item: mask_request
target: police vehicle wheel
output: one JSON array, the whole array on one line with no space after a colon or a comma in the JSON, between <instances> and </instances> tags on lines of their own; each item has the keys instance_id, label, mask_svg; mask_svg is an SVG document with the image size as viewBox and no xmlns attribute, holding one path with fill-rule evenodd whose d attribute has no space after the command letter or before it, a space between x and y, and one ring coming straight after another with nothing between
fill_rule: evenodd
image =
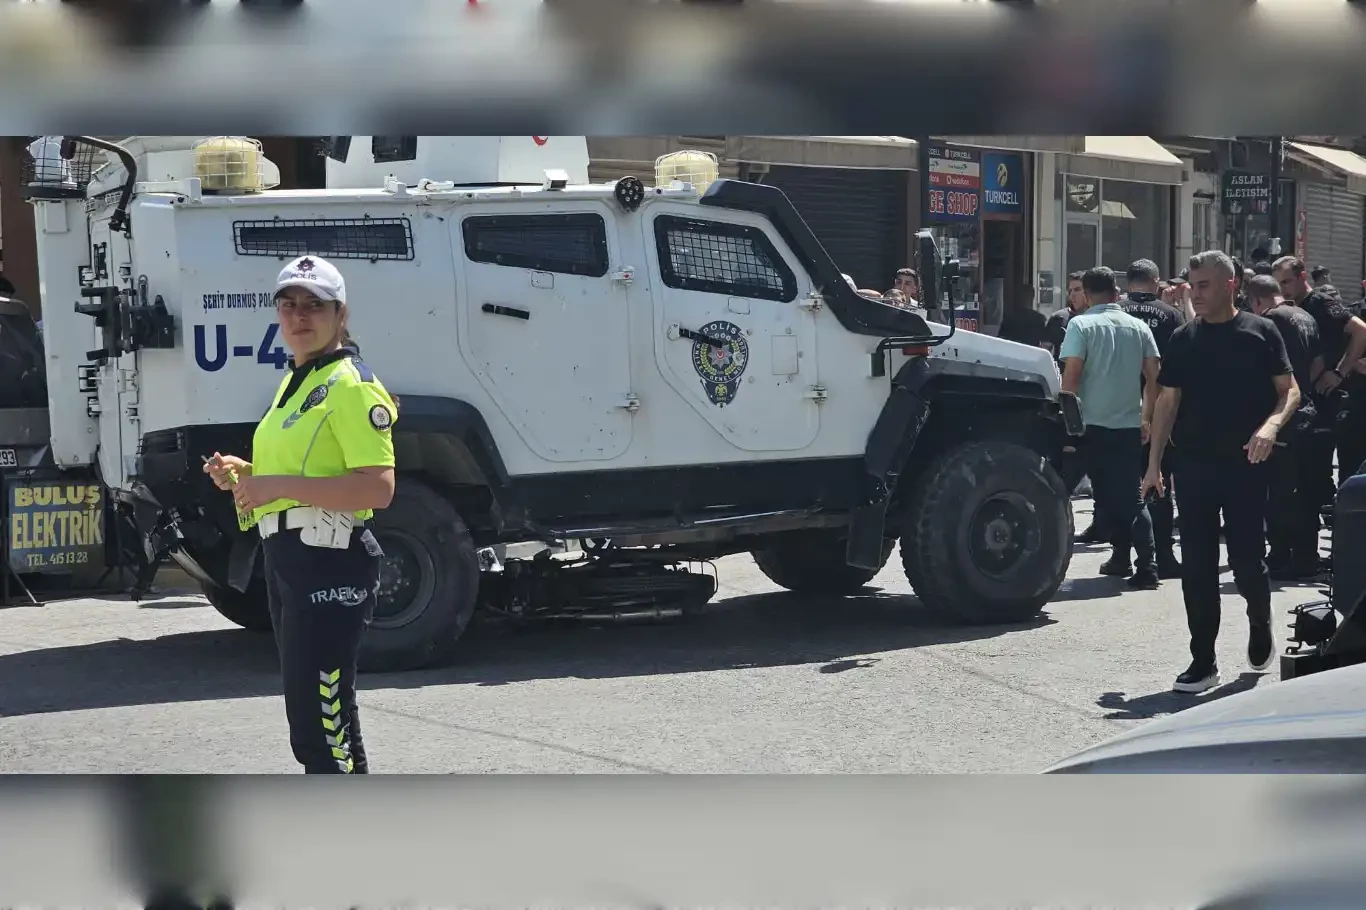
<instances>
[{"instance_id":1,"label":"police vehicle wheel","mask_svg":"<svg viewBox=\"0 0 1366 910\"><path fill-rule=\"evenodd\" d=\"M399 476L392 505L376 514L374 533L385 554L381 561L379 592L372 620L361 643L360 668L363 672L403 671L426 667L449 656L468 625L477 603L480 575L477 551L467 527L451 503L431 488L414 478Z\"/></svg>"},{"instance_id":2,"label":"police vehicle wheel","mask_svg":"<svg viewBox=\"0 0 1366 910\"><path fill-rule=\"evenodd\" d=\"M1072 553L1073 520L1065 484L1041 453L1005 440L985 440L957 446L934 460L917 480L908 501L901 550L905 573L918 598L930 609L969 624L1021 623L1034 617L1049 602L1066 577Z\"/></svg>"},{"instance_id":3,"label":"police vehicle wheel","mask_svg":"<svg viewBox=\"0 0 1366 910\"><path fill-rule=\"evenodd\" d=\"M240 592L233 588L210 585L202 585L203 591L210 604L225 618L248 631L268 633L272 632L266 585L264 577L253 577L246 592Z\"/></svg>"},{"instance_id":4,"label":"police vehicle wheel","mask_svg":"<svg viewBox=\"0 0 1366 910\"><path fill-rule=\"evenodd\" d=\"M846 538L838 532L821 530L784 535L762 548L751 552L759 570L776 584L788 590L799 593L829 595L847 595L857 591L871 582L888 559L895 544L894 540L887 541L881 556L879 570L871 570L850 566L845 562Z\"/></svg>"}]
</instances>

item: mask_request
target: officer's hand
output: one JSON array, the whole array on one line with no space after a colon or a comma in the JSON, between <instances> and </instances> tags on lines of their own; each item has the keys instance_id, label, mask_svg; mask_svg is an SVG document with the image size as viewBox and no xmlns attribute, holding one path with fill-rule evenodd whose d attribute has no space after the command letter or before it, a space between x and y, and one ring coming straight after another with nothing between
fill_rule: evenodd
<instances>
[{"instance_id":1,"label":"officer's hand","mask_svg":"<svg viewBox=\"0 0 1366 910\"><path fill-rule=\"evenodd\" d=\"M226 455L215 452L213 456L206 461L203 469L205 473L209 475L216 487L222 490L232 489L234 483L233 472L239 478L250 475L252 464L236 456Z\"/></svg>"},{"instance_id":2,"label":"officer's hand","mask_svg":"<svg viewBox=\"0 0 1366 910\"><path fill-rule=\"evenodd\" d=\"M290 478L278 476L247 476L240 477L233 489L234 500L240 512L245 513L262 507L277 500L286 498L284 485Z\"/></svg>"},{"instance_id":3,"label":"officer's hand","mask_svg":"<svg viewBox=\"0 0 1366 910\"><path fill-rule=\"evenodd\" d=\"M1149 492L1156 492L1159 497L1164 497L1166 493L1164 484L1160 468L1149 467L1149 468L1142 481L1140 489L1140 498L1145 500Z\"/></svg>"},{"instance_id":4,"label":"officer's hand","mask_svg":"<svg viewBox=\"0 0 1366 910\"><path fill-rule=\"evenodd\" d=\"M1276 432L1264 427L1258 430L1244 447L1247 452L1247 456L1250 463L1257 464L1265 461L1274 450L1276 439Z\"/></svg>"},{"instance_id":5,"label":"officer's hand","mask_svg":"<svg viewBox=\"0 0 1366 910\"><path fill-rule=\"evenodd\" d=\"M1328 369L1321 374L1316 384L1316 390L1321 394L1326 394L1336 389L1343 379L1334 369Z\"/></svg>"}]
</instances>

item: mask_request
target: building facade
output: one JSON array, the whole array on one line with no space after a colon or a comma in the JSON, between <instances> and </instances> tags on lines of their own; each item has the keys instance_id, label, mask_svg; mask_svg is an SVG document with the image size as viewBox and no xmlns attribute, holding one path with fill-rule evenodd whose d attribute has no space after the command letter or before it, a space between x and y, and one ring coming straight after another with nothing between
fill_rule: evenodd
<instances>
[{"instance_id":1,"label":"building facade","mask_svg":"<svg viewBox=\"0 0 1366 910\"><path fill-rule=\"evenodd\" d=\"M1298 137L1285 141L1278 196L1278 225L1270 222L1273 140L1265 137L1019 136L942 136L931 138L928 175L922 180L916 141L898 136L655 136L588 138L590 180L603 183L632 173L649 182L658 156L690 148L715 154L722 177L774 184L785 192L839 265L863 288L889 289L897 269L914 264L914 234L928 225L943 251L959 260L962 272L954 293L962 327L994 334L1008 312L1026 307L1049 313L1063 305L1066 274L1100 264L1122 272L1134 259L1151 258L1166 276L1180 271L1192 253L1217 246L1251 264L1254 252L1278 236L1282 250L1331 269L1331 280L1352 302L1363 297L1366 161L1348 140L1335 137ZM31 211L18 188L26 137L0 137L0 265L35 311L40 305ZM266 155L279 166L282 188L321 188L325 171L312 137L263 138Z\"/></svg>"},{"instance_id":2,"label":"building facade","mask_svg":"<svg viewBox=\"0 0 1366 910\"><path fill-rule=\"evenodd\" d=\"M1272 225L1271 194L1277 140L1265 137L1182 137L1162 140L1171 151L1182 156L1192 171L1183 190L1177 241L1182 258L1203 249L1220 248L1251 265L1259 252L1298 256L1312 267L1328 267L1332 282L1350 303L1363 298L1362 280L1366 277L1366 238L1362 235L1366 216L1366 160L1351 147L1353 142L1335 137L1293 137L1282 140L1279 182L1276 186L1276 223ZM1273 238L1280 244L1273 250Z\"/></svg>"}]
</instances>

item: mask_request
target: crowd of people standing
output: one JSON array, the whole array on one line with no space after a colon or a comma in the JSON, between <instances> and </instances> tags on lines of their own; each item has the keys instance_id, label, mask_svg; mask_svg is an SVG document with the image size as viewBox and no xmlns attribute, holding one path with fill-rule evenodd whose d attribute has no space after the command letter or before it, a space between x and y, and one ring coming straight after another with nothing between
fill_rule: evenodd
<instances>
[{"instance_id":1,"label":"crowd of people standing","mask_svg":"<svg viewBox=\"0 0 1366 910\"><path fill-rule=\"evenodd\" d=\"M1222 540L1249 622L1247 660L1255 670L1267 670L1276 655L1271 620L1271 582L1313 582L1331 568L1319 549L1320 531L1331 519L1337 488L1366 463L1366 300L1346 303L1327 269L1258 249L1250 266L1216 249L1200 253L1177 275L1163 279L1156 263L1142 258L1128 266L1122 291L1117 273L1102 266L1068 274L1066 306L1046 318L1034 308L1017 308L1005 317L997 336L1051 351L1057 362L1062 389L1078 397L1086 430L1077 446L1068 448L1063 474L1074 493L1088 480L1094 503L1093 521L1077 535L1078 543L1109 544L1112 552L1099 571L1136 589L1155 590L1166 580L1180 580L1190 636L1191 662L1172 685L1176 691L1198 693L1221 683L1215 649L1220 623L1220 544ZM857 293L889 304L919 308L919 275L906 267L886 292L860 288L847 274L844 278Z\"/></svg>"},{"instance_id":2,"label":"crowd of people standing","mask_svg":"<svg viewBox=\"0 0 1366 910\"><path fill-rule=\"evenodd\" d=\"M1312 580L1323 571L1318 539L1322 520L1329 520L1336 489L1366 461L1366 322L1329 282L1295 257L1259 257L1251 268L1216 249L1194 256L1182 274L1164 281L1150 259L1129 265L1124 294L1112 269L1099 267L1068 275L1068 305L1047 320L1040 343L1057 357L1063 389L1078 396L1086 426L1068 482L1088 476L1095 503L1093 524L1078 535L1081 542L1108 542L1113 550L1100 572L1126 578L1130 588L1156 589L1164 579L1180 579L1190 635L1191 663L1173 685L1178 692L1203 692L1221 681L1214 649L1220 624L1219 547L1223 539L1238 592L1248 605L1248 663L1262 671L1274 660L1270 582Z\"/></svg>"}]
</instances>

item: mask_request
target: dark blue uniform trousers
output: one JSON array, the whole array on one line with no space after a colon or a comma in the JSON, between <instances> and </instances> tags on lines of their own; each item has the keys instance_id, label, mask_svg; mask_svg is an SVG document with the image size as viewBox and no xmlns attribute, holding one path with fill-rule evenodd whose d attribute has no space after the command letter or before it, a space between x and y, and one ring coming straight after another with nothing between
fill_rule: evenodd
<instances>
[{"instance_id":1,"label":"dark blue uniform trousers","mask_svg":"<svg viewBox=\"0 0 1366 910\"><path fill-rule=\"evenodd\" d=\"M307 774L369 773L362 737L356 699L357 662L362 635L373 613L381 549L370 530L357 526L348 549L321 548L303 544L299 531L282 529L264 541L265 566L272 623L280 660L292 752Z\"/></svg>"}]
</instances>

